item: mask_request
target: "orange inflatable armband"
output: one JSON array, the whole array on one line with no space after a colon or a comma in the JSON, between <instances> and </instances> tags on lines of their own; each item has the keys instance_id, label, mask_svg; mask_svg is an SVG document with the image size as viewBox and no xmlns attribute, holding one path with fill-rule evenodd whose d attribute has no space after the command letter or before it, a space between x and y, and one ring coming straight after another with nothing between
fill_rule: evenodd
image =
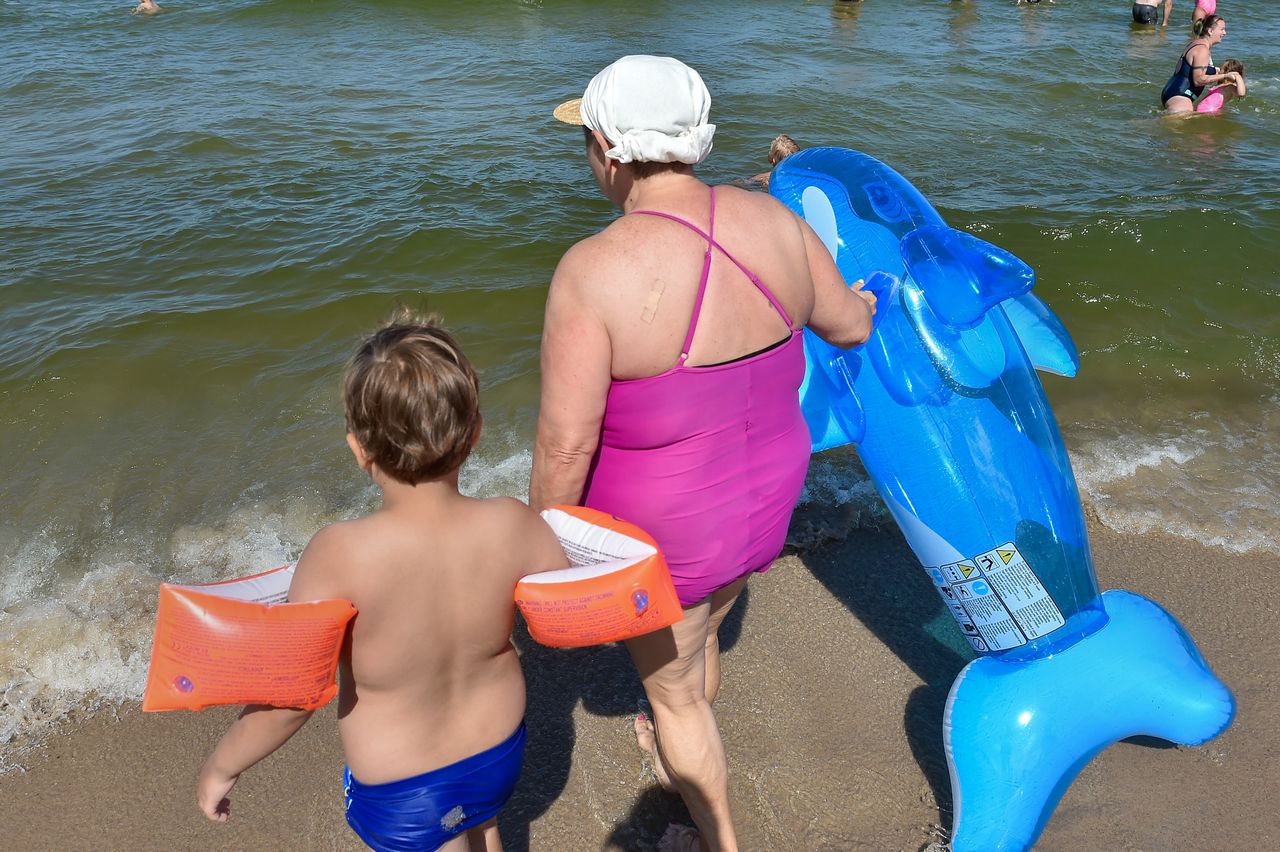
<instances>
[{"instance_id":1,"label":"orange inflatable armband","mask_svg":"<svg viewBox=\"0 0 1280 852\"><path fill-rule=\"evenodd\" d=\"M533 639L551 647L579 647L618 641L661 629L681 620L684 615L665 561L654 540L640 528L599 511L583 507L556 506L541 513L556 534L572 564L570 568L526 576L517 585L515 598Z\"/></svg>"},{"instance_id":2,"label":"orange inflatable armband","mask_svg":"<svg viewBox=\"0 0 1280 852\"><path fill-rule=\"evenodd\" d=\"M193 586L161 584L150 668L141 709L145 711L197 709L226 704L259 704L306 709L320 708L336 694L336 671L348 623L357 613L350 601L334 600L300 603L286 603L294 567L286 566L257 575L219 583Z\"/></svg>"}]
</instances>

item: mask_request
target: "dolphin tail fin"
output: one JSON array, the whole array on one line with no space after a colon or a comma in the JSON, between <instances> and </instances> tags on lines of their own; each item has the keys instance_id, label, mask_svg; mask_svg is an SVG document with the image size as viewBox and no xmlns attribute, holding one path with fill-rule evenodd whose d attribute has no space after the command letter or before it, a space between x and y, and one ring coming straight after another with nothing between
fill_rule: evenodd
<instances>
[{"instance_id":1,"label":"dolphin tail fin","mask_svg":"<svg viewBox=\"0 0 1280 852\"><path fill-rule=\"evenodd\" d=\"M944 717L944 743L951 774L954 801L953 852L1030 849L1070 783L1093 756L1119 739L1149 734L1184 745L1204 744L1226 728L1235 716L1235 701L1230 691L1211 671L1185 631L1172 616L1155 603L1131 592L1112 590L1101 596L1110 619L1103 627L1073 645L1050 656L1019 663L986 656L968 664L952 686Z\"/></svg>"}]
</instances>

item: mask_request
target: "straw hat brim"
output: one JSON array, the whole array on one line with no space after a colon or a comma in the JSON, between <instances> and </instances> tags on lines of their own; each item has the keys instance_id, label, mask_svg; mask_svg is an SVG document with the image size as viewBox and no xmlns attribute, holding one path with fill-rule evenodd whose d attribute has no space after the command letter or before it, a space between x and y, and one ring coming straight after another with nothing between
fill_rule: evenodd
<instances>
[{"instance_id":1,"label":"straw hat brim","mask_svg":"<svg viewBox=\"0 0 1280 852\"><path fill-rule=\"evenodd\" d=\"M583 126L585 123L581 115L581 108L582 98L580 97L566 101L555 108L553 114L555 118L561 122L572 125Z\"/></svg>"}]
</instances>

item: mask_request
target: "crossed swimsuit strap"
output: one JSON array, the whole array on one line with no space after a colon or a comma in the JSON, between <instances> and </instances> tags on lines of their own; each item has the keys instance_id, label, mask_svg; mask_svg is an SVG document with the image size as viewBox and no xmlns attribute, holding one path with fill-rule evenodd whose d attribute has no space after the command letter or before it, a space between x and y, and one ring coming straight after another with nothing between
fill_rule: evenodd
<instances>
[{"instance_id":1,"label":"crossed swimsuit strap","mask_svg":"<svg viewBox=\"0 0 1280 852\"><path fill-rule=\"evenodd\" d=\"M677 364L682 366L688 358L689 351L696 329L708 282L713 248L717 249L741 270L759 291L763 293L790 329L794 332L791 319L785 309L770 290L758 277L741 263L724 247L714 239L715 201L715 187L710 187L710 196L709 232L704 232L701 228L682 218L671 214L650 210L638 210L633 213L664 218L678 223L688 228L701 236L707 241L707 246L698 291L686 336L681 348L681 353Z\"/></svg>"}]
</instances>

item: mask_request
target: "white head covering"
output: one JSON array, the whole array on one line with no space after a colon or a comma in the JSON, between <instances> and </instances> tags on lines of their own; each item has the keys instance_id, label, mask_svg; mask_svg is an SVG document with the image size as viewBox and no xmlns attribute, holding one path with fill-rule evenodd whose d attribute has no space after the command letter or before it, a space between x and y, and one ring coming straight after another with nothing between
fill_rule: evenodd
<instances>
[{"instance_id":1,"label":"white head covering","mask_svg":"<svg viewBox=\"0 0 1280 852\"><path fill-rule=\"evenodd\" d=\"M590 81L579 104L567 102L556 109L556 117L568 123L582 124L601 133L615 145L604 154L620 162L675 162L698 164L709 154L716 125L708 123L711 97L703 81L695 70L674 58L643 55L623 56L601 71Z\"/></svg>"}]
</instances>

